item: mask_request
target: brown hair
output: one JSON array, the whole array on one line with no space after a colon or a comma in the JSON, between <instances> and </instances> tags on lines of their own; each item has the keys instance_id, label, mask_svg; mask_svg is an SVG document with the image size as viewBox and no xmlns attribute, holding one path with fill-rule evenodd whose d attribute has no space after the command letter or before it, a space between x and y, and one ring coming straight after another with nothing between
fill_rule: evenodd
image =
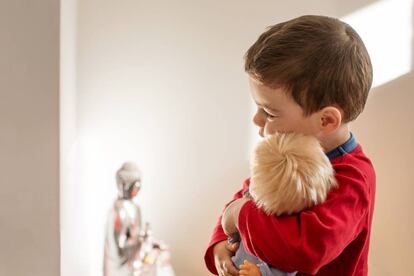
<instances>
[{"instance_id":1,"label":"brown hair","mask_svg":"<svg viewBox=\"0 0 414 276\"><path fill-rule=\"evenodd\" d=\"M354 120L363 111L372 82L372 67L369 55L361 39L354 29L347 24L337 19L328 17L307 15L274 25L268 28L249 49L245 56L245 71L254 78L269 87L284 87L292 97L301 107L303 108L305 117L329 105L338 105L344 112L343 122L348 122Z\"/></svg>"}]
</instances>

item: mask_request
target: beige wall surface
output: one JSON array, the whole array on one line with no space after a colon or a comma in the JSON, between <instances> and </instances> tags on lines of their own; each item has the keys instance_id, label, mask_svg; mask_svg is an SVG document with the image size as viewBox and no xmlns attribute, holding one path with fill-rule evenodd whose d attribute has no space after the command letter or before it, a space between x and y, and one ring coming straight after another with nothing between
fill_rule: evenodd
<instances>
[{"instance_id":1,"label":"beige wall surface","mask_svg":"<svg viewBox=\"0 0 414 276\"><path fill-rule=\"evenodd\" d=\"M374 217L370 253L370 275L414 275L414 264L412 260L414 255L414 220L412 200L414 189L412 182L414 175L412 156L414 156L414 125L412 121L414 117L414 110L413 106L414 98L413 90L414 82L414 74L410 73L372 90L365 112L353 125L353 129L359 141L363 146L364 150L370 157L376 169L377 177L376 207Z\"/></svg>"},{"instance_id":2,"label":"beige wall surface","mask_svg":"<svg viewBox=\"0 0 414 276\"><path fill-rule=\"evenodd\" d=\"M1 47L0 62L0 233L0 275L31 275L54 276L59 275L59 145L59 23L59 0L24 1L20 0L1 0L0 5L0 43Z\"/></svg>"}]
</instances>

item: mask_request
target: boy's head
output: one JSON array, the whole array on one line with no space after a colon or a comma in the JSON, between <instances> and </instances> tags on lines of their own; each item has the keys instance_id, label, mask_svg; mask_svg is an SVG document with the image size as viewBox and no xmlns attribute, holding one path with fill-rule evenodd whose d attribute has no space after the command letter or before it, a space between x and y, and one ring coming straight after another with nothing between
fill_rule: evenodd
<instances>
[{"instance_id":1,"label":"boy's head","mask_svg":"<svg viewBox=\"0 0 414 276\"><path fill-rule=\"evenodd\" d=\"M263 33L247 52L245 58L245 70L249 74L253 97L258 105L258 111L255 117L254 122L261 127L261 134L270 133L277 131L290 131L314 134L319 131L320 123L325 123L329 127L324 131L329 131L353 120L362 112L372 83L372 67L368 53L359 35L347 24L337 19L321 16L303 16L273 26ZM283 121L283 119L296 114L296 121ZM272 125L266 126L267 121Z\"/></svg>"}]
</instances>

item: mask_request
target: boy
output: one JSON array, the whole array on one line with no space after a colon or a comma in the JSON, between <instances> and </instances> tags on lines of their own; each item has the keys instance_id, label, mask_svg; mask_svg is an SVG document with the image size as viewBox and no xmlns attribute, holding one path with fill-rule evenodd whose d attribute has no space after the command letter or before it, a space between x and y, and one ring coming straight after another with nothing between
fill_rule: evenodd
<instances>
[{"instance_id":1,"label":"boy","mask_svg":"<svg viewBox=\"0 0 414 276\"><path fill-rule=\"evenodd\" d=\"M297 214L280 216L269 216L255 206L253 202L242 197L243 192L249 187L249 178L245 181L242 189L235 194L228 206L229 217L233 219L248 253L252 254L268 264L287 272L298 271L298 275L367 275L367 265L369 242L375 195L375 175L374 168L349 130L349 122L354 121L363 110L372 82L372 67L366 48L357 33L348 25L336 19L322 16L304 16L273 26L263 33L247 52L245 59L245 69L248 74L252 96L258 108L253 121L259 128L259 135L265 136L278 132L295 132L314 136L319 140L334 169L338 187L330 192L324 203ZM212 273L222 275L239 275L231 260L237 248L227 244L227 238L221 226L221 217L216 227L205 255L205 261L208 268Z\"/></svg>"}]
</instances>

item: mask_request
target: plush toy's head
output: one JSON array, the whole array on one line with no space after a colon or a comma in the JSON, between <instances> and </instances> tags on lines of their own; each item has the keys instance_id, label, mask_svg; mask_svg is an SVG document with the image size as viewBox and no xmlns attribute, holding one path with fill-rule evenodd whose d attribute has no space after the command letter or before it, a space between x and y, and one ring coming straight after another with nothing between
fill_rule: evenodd
<instances>
[{"instance_id":1,"label":"plush toy's head","mask_svg":"<svg viewBox=\"0 0 414 276\"><path fill-rule=\"evenodd\" d=\"M306 136L301 134L289 133L278 133L269 136L259 143L255 150L251 164L251 179L249 191L257 206L262 209L268 214L276 215L296 213L302 210L323 202L325 200L330 189L336 185L333 169L318 140L311 136Z\"/></svg>"}]
</instances>

